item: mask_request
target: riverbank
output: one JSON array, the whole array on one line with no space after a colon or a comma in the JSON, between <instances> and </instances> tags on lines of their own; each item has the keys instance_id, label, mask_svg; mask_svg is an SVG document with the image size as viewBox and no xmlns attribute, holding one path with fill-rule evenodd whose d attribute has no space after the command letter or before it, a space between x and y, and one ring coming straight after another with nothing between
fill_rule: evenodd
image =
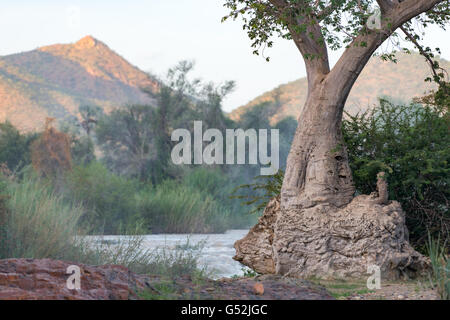
<instances>
[{"instance_id":1,"label":"riverbank","mask_svg":"<svg viewBox=\"0 0 450 320\"><path fill-rule=\"evenodd\" d=\"M363 281L351 280L347 281L337 280L333 281L292 279L274 275L260 275L252 277L243 277L223 278L216 280L209 279L200 274L182 275L170 278L162 275L141 275L133 273L123 266L112 265L92 266L63 261L47 259L6 259L0 261L0 300L331 300L335 299L342 300L437 300L438 296L426 280L415 280L399 282L382 282L381 290L368 290ZM80 268L80 290L69 289L67 285L69 277L75 274L68 274L67 269L74 264Z\"/></svg>"}]
</instances>

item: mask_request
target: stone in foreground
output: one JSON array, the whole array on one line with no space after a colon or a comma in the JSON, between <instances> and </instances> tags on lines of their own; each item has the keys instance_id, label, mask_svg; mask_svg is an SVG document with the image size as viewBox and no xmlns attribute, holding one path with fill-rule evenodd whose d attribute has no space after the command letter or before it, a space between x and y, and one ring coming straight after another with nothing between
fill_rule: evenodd
<instances>
[{"instance_id":1,"label":"stone in foreground","mask_svg":"<svg viewBox=\"0 0 450 320\"><path fill-rule=\"evenodd\" d=\"M138 289L142 289L146 287L145 280L138 275L134 274L124 267L115 265L91 266L76 263L47 259L6 259L0 261L0 300L8 299L9 300L119 300L138 299L136 293ZM71 290L67 288L67 280L70 275L65 273L69 265L76 265L80 267L81 271L81 290Z\"/></svg>"}]
</instances>

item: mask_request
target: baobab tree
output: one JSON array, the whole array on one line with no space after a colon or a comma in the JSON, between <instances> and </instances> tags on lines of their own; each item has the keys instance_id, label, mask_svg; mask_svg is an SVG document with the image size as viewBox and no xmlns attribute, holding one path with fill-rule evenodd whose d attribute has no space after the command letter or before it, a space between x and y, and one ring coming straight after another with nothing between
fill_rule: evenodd
<instances>
[{"instance_id":1,"label":"baobab tree","mask_svg":"<svg viewBox=\"0 0 450 320\"><path fill-rule=\"evenodd\" d=\"M422 36L415 33L415 28L436 24L444 28L449 19L449 0L225 0L225 6L231 11L224 19L241 17L256 54L271 46L275 35L294 41L305 63L308 83L307 100L300 113L299 122L287 161L280 199L270 202L258 225L254 227L246 237L235 244L237 251L236 259L262 273L276 273L297 276L360 276L367 272L367 268L371 263L380 266L384 277L396 277L404 273L413 274L425 268L428 262L409 245L407 229L404 224L404 215L398 202L390 202L377 195L356 197L346 150L342 140L341 127L344 105L355 82L372 55L388 40L397 43L402 31L406 39L418 46ZM342 55L332 69L329 65L328 50L343 49ZM420 52L426 55L436 70L430 50L420 47ZM394 59L393 54L385 53L384 58Z\"/></svg>"}]
</instances>

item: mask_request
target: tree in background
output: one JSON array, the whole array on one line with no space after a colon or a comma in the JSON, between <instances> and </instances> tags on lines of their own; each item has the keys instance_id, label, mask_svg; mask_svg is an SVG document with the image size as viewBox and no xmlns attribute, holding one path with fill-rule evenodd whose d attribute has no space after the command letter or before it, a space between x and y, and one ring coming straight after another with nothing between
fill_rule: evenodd
<instances>
[{"instance_id":1,"label":"tree in background","mask_svg":"<svg viewBox=\"0 0 450 320\"><path fill-rule=\"evenodd\" d=\"M58 175L58 174L71 169L72 165L70 142L68 135L55 129L51 125L53 118L47 118L44 132L40 136L40 137L31 144L31 157L33 168L38 172L45 176L52 177Z\"/></svg>"},{"instance_id":2,"label":"tree in background","mask_svg":"<svg viewBox=\"0 0 450 320\"><path fill-rule=\"evenodd\" d=\"M201 100L197 104L197 109L201 114L201 119L203 119L206 128L213 128L218 129L223 131L231 126L231 121L226 117L222 109L222 104L225 97L233 91L235 87L235 83L232 81L228 81L221 85L215 85L212 83L205 84L199 95Z\"/></svg>"},{"instance_id":3,"label":"tree in background","mask_svg":"<svg viewBox=\"0 0 450 320\"><path fill-rule=\"evenodd\" d=\"M29 149L32 142L36 139L38 135L33 133L22 133L9 122L0 123L0 163L6 164L6 165L10 170L15 171L19 170L26 165L31 163L31 155Z\"/></svg>"},{"instance_id":4,"label":"tree in background","mask_svg":"<svg viewBox=\"0 0 450 320\"><path fill-rule=\"evenodd\" d=\"M397 41L399 37L395 30L403 27L409 34L414 23L423 27L433 23L444 28L449 19L449 2L442 0L407 0L403 1L379 0L269 0L265 1L247 0L225 0L225 6L230 9L230 14L223 19L242 17L245 29L253 42L254 52L258 53L273 44L272 36L276 34L286 39L293 40L304 60L307 72L308 90L307 98L299 117L299 125L295 134L288 159L282 188L280 210L276 215L273 243L268 243L263 234L251 233L237 244L237 259L266 273L288 274L292 276L324 275L357 276L366 272L368 261L380 265L385 277L397 277L399 272L419 270L425 266L424 260L408 246L404 223L400 220L392 221L395 228L395 235L385 235L373 228L371 232L363 225L368 224L384 228L381 215L382 210L395 210L391 207L383 209L376 206L388 204L373 202L367 198L354 198L355 190L341 131L341 125L344 106L353 85L370 58L386 40ZM344 48L343 53L333 68L329 67L328 50ZM264 263L254 252L259 250L273 251L273 255L264 259L272 259L272 264ZM359 201L364 208L365 214L350 208ZM394 237L401 244L393 247L387 243ZM368 10L375 5L379 7L380 15ZM352 216L344 219L346 212L351 212ZM417 40L421 37L414 34L413 39ZM386 54L385 59L393 56ZM406 39L412 41L406 33ZM341 227L332 229L332 225Z\"/></svg>"},{"instance_id":5,"label":"tree in background","mask_svg":"<svg viewBox=\"0 0 450 320\"><path fill-rule=\"evenodd\" d=\"M94 131L99 118L103 116L103 110L97 106L83 105L79 107L79 118L74 117L60 123L60 130L69 136L71 144L71 151L74 163L77 164L87 164L95 160L96 158L95 154Z\"/></svg>"},{"instance_id":6,"label":"tree in background","mask_svg":"<svg viewBox=\"0 0 450 320\"><path fill-rule=\"evenodd\" d=\"M104 154L105 161L112 170L119 173L137 177L143 180L148 177L150 163L156 156L153 139L153 133L150 124L154 116L154 107L145 105L130 105L114 110L100 119L96 127L96 136L99 145Z\"/></svg>"},{"instance_id":7,"label":"tree in background","mask_svg":"<svg viewBox=\"0 0 450 320\"><path fill-rule=\"evenodd\" d=\"M159 89L156 94L149 90L143 90L156 101L154 105L135 105L117 109L107 115L102 116L98 122L95 130L98 143L104 153L107 164L117 172L137 177L143 180L150 180L155 185L166 179L175 177L174 168L170 161L170 157L173 144L171 140L171 133L174 128L181 128L192 129L194 120L202 120L205 127L225 129L230 122L225 116L221 109L223 100L234 87L234 82L228 82L217 86L211 83L203 84L199 79L190 79L189 75L195 65L191 61L182 61L173 68L169 69L166 79L159 81Z\"/></svg>"}]
</instances>

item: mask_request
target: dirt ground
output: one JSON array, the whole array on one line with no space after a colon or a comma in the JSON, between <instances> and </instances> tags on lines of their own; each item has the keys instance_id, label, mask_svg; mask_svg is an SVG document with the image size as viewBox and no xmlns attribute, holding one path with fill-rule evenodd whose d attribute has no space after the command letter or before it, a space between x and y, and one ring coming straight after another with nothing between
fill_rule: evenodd
<instances>
[{"instance_id":1,"label":"dirt ground","mask_svg":"<svg viewBox=\"0 0 450 320\"><path fill-rule=\"evenodd\" d=\"M314 280L313 282L326 288L329 293L335 298L339 300L438 300L439 297L435 289L432 288L429 279L422 279L420 280L396 281L381 281L381 288L373 290L368 289L365 281L342 281L336 280L332 281L318 280Z\"/></svg>"},{"instance_id":2,"label":"dirt ground","mask_svg":"<svg viewBox=\"0 0 450 320\"><path fill-rule=\"evenodd\" d=\"M305 280L288 278L272 275L236 278L226 278L214 281L215 280L187 277L182 277L175 279L164 279L157 277L149 278L149 290L140 294L142 299L178 299L245 300L328 300L332 299L343 300L438 300L437 292L432 289L428 279L392 282L381 282L381 290L369 290L364 280L345 281L339 280L328 281L322 280Z\"/></svg>"}]
</instances>

